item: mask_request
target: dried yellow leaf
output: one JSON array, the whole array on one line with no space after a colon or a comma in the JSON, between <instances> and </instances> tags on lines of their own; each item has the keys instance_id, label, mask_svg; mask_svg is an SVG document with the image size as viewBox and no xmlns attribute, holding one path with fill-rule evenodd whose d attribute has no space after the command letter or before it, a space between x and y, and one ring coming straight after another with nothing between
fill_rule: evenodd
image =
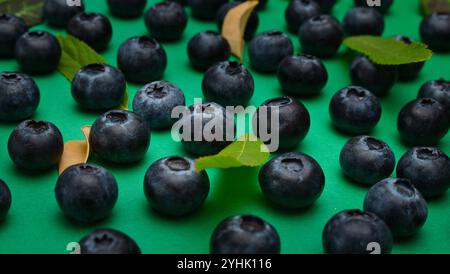
<instances>
[{"instance_id":1,"label":"dried yellow leaf","mask_svg":"<svg viewBox=\"0 0 450 274\"><path fill-rule=\"evenodd\" d=\"M90 126L85 126L81 128L81 130L86 140L76 140L68 141L64 146L64 151L59 164L59 174L61 174L64 170L73 165L82 163L86 163L89 157L90 152L89 139L90 130Z\"/></svg>"}]
</instances>

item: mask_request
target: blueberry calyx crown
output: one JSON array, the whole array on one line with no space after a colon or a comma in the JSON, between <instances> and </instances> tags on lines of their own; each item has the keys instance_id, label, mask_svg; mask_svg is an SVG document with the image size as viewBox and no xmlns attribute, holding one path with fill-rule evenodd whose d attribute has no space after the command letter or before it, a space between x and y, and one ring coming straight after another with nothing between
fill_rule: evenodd
<instances>
[{"instance_id":1,"label":"blueberry calyx crown","mask_svg":"<svg viewBox=\"0 0 450 274\"><path fill-rule=\"evenodd\" d=\"M266 36L279 36L284 34L280 31L274 30L272 30L265 33Z\"/></svg>"},{"instance_id":2,"label":"blueberry calyx crown","mask_svg":"<svg viewBox=\"0 0 450 274\"><path fill-rule=\"evenodd\" d=\"M148 87L146 90L146 94L151 97L160 99L161 98L165 97L167 95L166 86L158 83Z\"/></svg>"},{"instance_id":3,"label":"blueberry calyx crown","mask_svg":"<svg viewBox=\"0 0 450 274\"><path fill-rule=\"evenodd\" d=\"M181 157L171 157L166 160L166 164L171 170L176 171L184 171L189 170L191 166L189 162L185 159Z\"/></svg>"},{"instance_id":4,"label":"blueberry calyx crown","mask_svg":"<svg viewBox=\"0 0 450 274\"><path fill-rule=\"evenodd\" d=\"M96 236L94 239L94 242L97 244L101 245L105 245L107 246L114 242L114 239L111 237L106 233L105 233L100 236Z\"/></svg>"},{"instance_id":5,"label":"blueberry calyx crown","mask_svg":"<svg viewBox=\"0 0 450 274\"><path fill-rule=\"evenodd\" d=\"M242 67L240 63L236 61L229 61L226 65L225 70L228 75L233 75L240 74L242 71Z\"/></svg>"},{"instance_id":6,"label":"blueberry calyx crown","mask_svg":"<svg viewBox=\"0 0 450 274\"><path fill-rule=\"evenodd\" d=\"M240 226L243 230L251 233L254 232L258 232L264 230L265 225L263 220L255 216L249 215L243 215L241 218Z\"/></svg>"},{"instance_id":7,"label":"blueberry calyx crown","mask_svg":"<svg viewBox=\"0 0 450 274\"><path fill-rule=\"evenodd\" d=\"M44 36L45 36L46 32L42 31L31 31L33 32L28 32L28 36L35 38L40 38Z\"/></svg>"},{"instance_id":8,"label":"blueberry calyx crown","mask_svg":"<svg viewBox=\"0 0 450 274\"><path fill-rule=\"evenodd\" d=\"M12 72L3 72L5 73L1 73L1 77L8 82L13 83L17 82L21 80L22 80L22 78L19 74Z\"/></svg>"},{"instance_id":9,"label":"blueberry calyx crown","mask_svg":"<svg viewBox=\"0 0 450 274\"><path fill-rule=\"evenodd\" d=\"M1 13L0 16L0 21L7 21L11 20L12 16L10 14L6 13Z\"/></svg>"},{"instance_id":10,"label":"blueberry calyx crown","mask_svg":"<svg viewBox=\"0 0 450 274\"><path fill-rule=\"evenodd\" d=\"M80 164L78 168L85 173L93 173L97 172L98 169L96 167L89 164L82 164L81 166Z\"/></svg>"},{"instance_id":11,"label":"blueberry calyx crown","mask_svg":"<svg viewBox=\"0 0 450 274\"><path fill-rule=\"evenodd\" d=\"M105 72L106 68L104 64L98 63L94 63L92 64L86 65L84 69L89 72L96 73L98 73Z\"/></svg>"},{"instance_id":12,"label":"blueberry calyx crown","mask_svg":"<svg viewBox=\"0 0 450 274\"><path fill-rule=\"evenodd\" d=\"M428 107L433 105L433 104L437 103L437 101L431 98L421 98L423 99L419 99L419 104L424 107Z\"/></svg>"},{"instance_id":13,"label":"blueberry calyx crown","mask_svg":"<svg viewBox=\"0 0 450 274\"><path fill-rule=\"evenodd\" d=\"M84 12L86 13L81 13L79 16L80 19L84 21L90 21L97 17L97 15L98 14L94 13Z\"/></svg>"},{"instance_id":14,"label":"blueberry calyx crown","mask_svg":"<svg viewBox=\"0 0 450 274\"><path fill-rule=\"evenodd\" d=\"M360 88L354 87L349 87L347 93L349 96L359 98L357 99L362 99L366 97L367 94L366 94L365 90L364 90Z\"/></svg>"},{"instance_id":15,"label":"blueberry calyx crown","mask_svg":"<svg viewBox=\"0 0 450 274\"><path fill-rule=\"evenodd\" d=\"M301 159L295 158L284 158L286 159L282 159L281 162L282 166L286 169L293 172L299 172L303 170L304 166L304 165Z\"/></svg>"},{"instance_id":16,"label":"blueberry calyx crown","mask_svg":"<svg viewBox=\"0 0 450 274\"><path fill-rule=\"evenodd\" d=\"M420 148L416 150L417 158L418 158L422 160L433 160L439 158L440 154L440 153L437 149L433 148Z\"/></svg>"},{"instance_id":17,"label":"blueberry calyx crown","mask_svg":"<svg viewBox=\"0 0 450 274\"><path fill-rule=\"evenodd\" d=\"M360 217L373 218L373 216L367 212L357 209L353 209L355 210L347 210L344 212L347 216L354 217Z\"/></svg>"},{"instance_id":18,"label":"blueberry calyx crown","mask_svg":"<svg viewBox=\"0 0 450 274\"><path fill-rule=\"evenodd\" d=\"M106 116L107 120L111 121L112 122L122 123L126 121L127 121L128 118L126 113L119 111L110 111Z\"/></svg>"},{"instance_id":19,"label":"blueberry calyx crown","mask_svg":"<svg viewBox=\"0 0 450 274\"><path fill-rule=\"evenodd\" d=\"M292 99L288 97L278 97L280 98L275 98L267 101L264 105L271 107L279 107L288 105L292 103Z\"/></svg>"},{"instance_id":20,"label":"blueberry calyx crown","mask_svg":"<svg viewBox=\"0 0 450 274\"><path fill-rule=\"evenodd\" d=\"M45 131L49 129L49 124L43 121L30 120L28 121L27 121L25 126L33 131L37 133L40 133Z\"/></svg>"},{"instance_id":21,"label":"blueberry calyx crown","mask_svg":"<svg viewBox=\"0 0 450 274\"><path fill-rule=\"evenodd\" d=\"M405 179L398 178L397 180L396 178L393 184L395 188L396 191L404 196L410 197L414 196L415 192L414 189L409 180Z\"/></svg>"},{"instance_id":22,"label":"blueberry calyx crown","mask_svg":"<svg viewBox=\"0 0 450 274\"><path fill-rule=\"evenodd\" d=\"M144 48L156 48L158 47L157 43L153 38L146 36L142 36L138 38L138 42L141 47Z\"/></svg>"},{"instance_id":23,"label":"blueberry calyx crown","mask_svg":"<svg viewBox=\"0 0 450 274\"><path fill-rule=\"evenodd\" d=\"M371 137L368 137L364 139L364 141L367 146L370 150L382 150L384 148L384 144L380 141L376 139Z\"/></svg>"}]
</instances>

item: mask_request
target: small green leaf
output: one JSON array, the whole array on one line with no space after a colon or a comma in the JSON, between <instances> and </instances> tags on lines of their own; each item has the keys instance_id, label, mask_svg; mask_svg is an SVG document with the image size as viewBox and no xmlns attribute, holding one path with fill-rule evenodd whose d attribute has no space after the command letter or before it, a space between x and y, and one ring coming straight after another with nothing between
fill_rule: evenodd
<instances>
[{"instance_id":1,"label":"small green leaf","mask_svg":"<svg viewBox=\"0 0 450 274\"><path fill-rule=\"evenodd\" d=\"M356 36L350 37L344 40L344 45L369 57L375 63L383 65L398 65L425 61L430 59L433 53L426 45L420 42L415 42L408 44L398 41L393 38L380 37L376 36L368 36L365 35L361 36Z\"/></svg>"},{"instance_id":2,"label":"small green leaf","mask_svg":"<svg viewBox=\"0 0 450 274\"><path fill-rule=\"evenodd\" d=\"M421 6L421 10L424 15L429 15L435 12L450 12L450 0L421 0L420 2Z\"/></svg>"},{"instance_id":3,"label":"small green leaf","mask_svg":"<svg viewBox=\"0 0 450 274\"><path fill-rule=\"evenodd\" d=\"M28 26L33 26L39 24L43 19L43 12L44 0L0 0L0 13L9 13L17 16L22 18Z\"/></svg>"},{"instance_id":4,"label":"small green leaf","mask_svg":"<svg viewBox=\"0 0 450 274\"><path fill-rule=\"evenodd\" d=\"M72 81L79 69L87 65L95 63L100 63L107 64L107 61L99 54L93 49L85 43L70 35L65 36L61 35L57 35L57 38L61 46L62 54L60 62L58 67L58 71L66 77L70 81ZM121 104L118 108L128 110L128 87Z\"/></svg>"},{"instance_id":5,"label":"small green leaf","mask_svg":"<svg viewBox=\"0 0 450 274\"><path fill-rule=\"evenodd\" d=\"M270 154L267 148L262 141L251 135L245 135L240 138L215 155L203 157L196 159L196 170L199 172L207 168L229 168L246 166L251 167L259 166L268 160Z\"/></svg>"}]
</instances>

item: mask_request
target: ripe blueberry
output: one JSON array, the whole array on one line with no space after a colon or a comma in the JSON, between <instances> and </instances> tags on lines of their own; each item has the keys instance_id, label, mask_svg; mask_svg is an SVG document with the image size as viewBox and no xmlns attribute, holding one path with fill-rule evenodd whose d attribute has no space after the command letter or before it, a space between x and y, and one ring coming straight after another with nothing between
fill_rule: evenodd
<instances>
[{"instance_id":1,"label":"ripe blueberry","mask_svg":"<svg viewBox=\"0 0 450 274\"><path fill-rule=\"evenodd\" d=\"M112 210L118 198L118 188L117 183L113 175L107 170L100 166L87 163L89 164L80 164L74 165L66 169L58 178L55 189L55 194L58 205L64 214L68 217L76 221L84 223L90 223L98 221L108 216Z\"/></svg>"},{"instance_id":2,"label":"ripe blueberry","mask_svg":"<svg viewBox=\"0 0 450 274\"><path fill-rule=\"evenodd\" d=\"M119 231L111 229L96 229L84 237L79 241L81 254L141 254L141 250L137 244L132 238L125 234Z\"/></svg>"},{"instance_id":3,"label":"ripe blueberry","mask_svg":"<svg viewBox=\"0 0 450 274\"><path fill-rule=\"evenodd\" d=\"M71 85L71 93L76 102L82 107L91 110L107 110L116 107L121 104L124 95L126 90L126 83L125 78L121 72L117 69L108 65L102 64L91 64L81 68L77 73L74 78Z\"/></svg>"},{"instance_id":4,"label":"ripe blueberry","mask_svg":"<svg viewBox=\"0 0 450 274\"><path fill-rule=\"evenodd\" d=\"M221 6L229 2L227 1L229 0L188 0L188 4L191 10L192 16L198 19L211 21L215 19Z\"/></svg>"},{"instance_id":5,"label":"ripe blueberry","mask_svg":"<svg viewBox=\"0 0 450 274\"><path fill-rule=\"evenodd\" d=\"M142 13L147 3L147 0L107 0L107 2L110 12L115 16L125 18L130 18L139 17Z\"/></svg>"},{"instance_id":6,"label":"ripe blueberry","mask_svg":"<svg viewBox=\"0 0 450 274\"><path fill-rule=\"evenodd\" d=\"M127 80L138 83L148 83L161 79L167 66L167 56L163 47L155 39L145 36L133 37L125 41L120 47L118 51L117 61L119 69L123 72Z\"/></svg>"},{"instance_id":7,"label":"ripe blueberry","mask_svg":"<svg viewBox=\"0 0 450 274\"><path fill-rule=\"evenodd\" d=\"M245 29L244 38L247 41L251 40L253 37L258 27L259 23L259 18L258 13L254 11L255 12L252 12L249 18ZM227 3L223 5L222 5L218 12L216 20L218 27L219 30L223 29L222 28L223 22L227 14L230 10L243 2L244 1L236 1L234 2Z\"/></svg>"},{"instance_id":8,"label":"ripe blueberry","mask_svg":"<svg viewBox=\"0 0 450 274\"><path fill-rule=\"evenodd\" d=\"M247 69L237 62L233 61L224 61L226 62L221 62L214 65L207 70L202 81L202 90L207 101L215 102L225 107L228 106L246 106L253 95L254 89L254 81L252 76Z\"/></svg>"},{"instance_id":9,"label":"ripe blueberry","mask_svg":"<svg viewBox=\"0 0 450 274\"><path fill-rule=\"evenodd\" d=\"M373 8L377 10L382 13L387 13L390 8L392 5L394 0L381 0L381 5L379 6L371 6L369 5L369 1L365 0L354 0L356 6L360 6L364 7Z\"/></svg>"},{"instance_id":10,"label":"ripe blueberry","mask_svg":"<svg viewBox=\"0 0 450 274\"><path fill-rule=\"evenodd\" d=\"M193 212L202 206L208 195L210 188L210 183L208 175L205 171L197 172L195 169L195 162L191 159L184 157L178 157L174 156L161 159L152 164L147 171L144 180L144 192L153 209L160 213L172 216L182 216Z\"/></svg>"},{"instance_id":11,"label":"ripe blueberry","mask_svg":"<svg viewBox=\"0 0 450 274\"><path fill-rule=\"evenodd\" d=\"M133 111L145 118L151 129L163 129L172 126L176 120L171 117L173 108L185 105L185 98L183 92L175 85L166 81L156 81L148 84L142 87L136 94L133 101Z\"/></svg>"},{"instance_id":12,"label":"ripe blueberry","mask_svg":"<svg viewBox=\"0 0 450 274\"><path fill-rule=\"evenodd\" d=\"M364 210L372 212L385 221L385 223L389 226L394 237L405 237L414 235L424 224L427 218L428 213L427 204L418 190L406 179L389 178L379 182L370 188L364 200Z\"/></svg>"},{"instance_id":13,"label":"ripe blueberry","mask_svg":"<svg viewBox=\"0 0 450 274\"><path fill-rule=\"evenodd\" d=\"M186 27L188 21L188 17L183 7L179 3L171 1L164 1L166 2L157 3L150 8L146 13L144 18L146 26L149 31L151 36L161 41L172 41L177 40L181 38Z\"/></svg>"},{"instance_id":14,"label":"ripe blueberry","mask_svg":"<svg viewBox=\"0 0 450 274\"><path fill-rule=\"evenodd\" d=\"M422 41L428 45L432 49L436 51L446 52L450 51L450 13L433 13L427 17L422 20L420 27L420 33Z\"/></svg>"},{"instance_id":15,"label":"ripe blueberry","mask_svg":"<svg viewBox=\"0 0 450 274\"><path fill-rule=\"evenodd\" d=\"M67 4L67 0L46 0L44 5L43 12L43 16L46 21L51 25L55 27L59 27L63 28L67 27L68 23L75 15L79 13L84 12L85 8L84 1L80 1L80 5L71 5L73 6Z\"/></svg>"},{"instance_id":16,"label":"ripe blueberry","mask_svg":"<svg viewBox=\"0 0 450 274\"><path fill-rule=\"evenodd\" d=\"M5 72L0 73L0 120L11 121L23 120L33 115L39 104L40 100L40 92L38 87L32 78L25 74Z\"/></svg>"},{"instance_id":17,"label":"ripe blueberry","mask_svg":"<svg viewBox=\"0 0 450 274\"><path fill-rule=\"evenodd\" d=\"M62 155L64 146L63 138L58 128L52 123L43 121L27 120L21 123L14 129L9 138L8 143L8 152L11 159L18 167L30 170L41 170L49 168L57 164Z\"/></svg>"},{"instance_id":18,"label":"ripe blueberry","mask_svg":"<svg viewBox=\"0 0 450 274\"><path fill-rule=\"evenodd\" d=\"M197 34L191 38L188 44L187 51L189 59L193 67L199 70L205 70L216 63L221 61L225 61L229 59L231 55L231 50L229 45L226 39L222 37L219 33L212 31L205 31Z\"/></svg>"},{"instance_id":19,"label":"ripe blueberry","mask_svg":"<svg viewBox=\"0 0 450 274\"><path fill-rule=\"evenodd\" d=\"M102 51L106 49L112 37L112 26L109 19L105 16L101 14L97 13L89 13L83 12L76 15L69 21L67 29L67 33L83 41L97 51Z\"/></svg>"},{"instance_id":20,"label":"ripe blueberry","mask_svg":"<svg viewBox=\"0 0 450 274\"><path fill-rule=\"evenodd\" d=\"M443 151L436 147L414 147L404 154L397 165L397 177L409 179L413 185L417 188L424 197L430 198L442 195L450 188L450 159Z\"/></svg>"},{"instance_id":21,"label":"ripe blueberry","mask_svg":"<svg viewBox=\"0 0 450 274\"><path fill-rule=\"evenodd\" d=\"M325 86L328 80L328 73L326 68L320 59L310 55L292 55L284 58L278 68L278 80L282 88L285 93L294 96L304 96L306 97L318 95Z\"/></svg>"},{"instance_id":22,"label":"ripe blueberry","mask_svg":"<svg viewBox=\"0 0 450 274\"><path fill-rule=\"evenodd\" d=\"M390 176L395 168L395 157L388 144L369 136L358 136L349 140L345 145L341 151L339 161L343 172L350 178L359 183L372 185Z\"/></svg>"},{"instance_id":23,"label":"ripe blueberry","mask_svg":"<svg viewBox=\"0 0 450 274\"><path fill-rule=\"evenodd\" d=\"M290 152L281 155L271 160L262 167L259 173L259 183L262 191L266 198L275 204L283 208L292 209L296 209L309 206L317 200L323 191L325 183L325 177L322 169L318 163L311 157L303 153L297 152Z\"/></svg>"},{"instance_id":24,"label":"ripe blueberry","mask_svg":"<svg viewBox=\"0 0 450 274\"><path fill-rule=\"evenodd\" d=\"M378 36L382 34L384 30L384 18L376 9L372 9L359 7L355 7L348 11L344 18L343 23L343 28L344 32L347 36L366 35L376 35Z\"/></svg>"},{"instance_id":25,"label":"ripe blueberry","mask_svg":"<svg viewBox=\"0 0 450 274\"><path fill-rule=\"evenodd\" d=\"M0 13L0 58L5 58L14 57L14 50L16 42L23 34L27 32L28 28L24 21L20 18L8 13Z\"/></svg>"},{"instance_id":26,"label":"ripe blueberry","mask_svg":"<svg viewBox=\"0 0 450 274\"><path fill-rule=\"evenodd\" d=\"M211 237L210 244L210 253L215 254L279 254L281 249L280 238L277 231L273 226L257 216L251 215L237 215L225 219L216 227Z\"/></svg>"},{"instance_id":27,"label":"ripe blueberry","mask_svg":"<svg viewBox=\"0 0 450 274\"><path fill-rule=\"evenodd\" d=\"M285 11L285 18L288 25L290 31L297 34L301 25L309 19L313 17L317 16L321 14L321 9L318 3L312 0L295 0L290 2Z\"/></svg>"},{"instance_id":28,"label":"ripe blueberry","mask_svg":"<svg viewBox=\"0 0 450 274\"><path fill-rule=\"evenodd\" d=\"M332 98L329 107L330 116L333 123L336 128L344 132L354 134L362 134L369 133L378 123L381 117L381 105L378 98L368 90L357 86L349 86L337 92Z\"/></svg>"},{"instance_id":29,"label":"ripe blueberry","mask_svg":"<svg viewBox=\"0 0 450 274\"><path fill-rule=\"evenodd\" d=\"M287 56L292 55L294 51L292 42L290 38L284 33L279 31L271 30L262 33L253 38L249 44L248 51L250 62L253 68L259 71L264 72L272 72L276 71L281 61Z\"/></svg>"},{"instance_id":30,"label":"ripe blueberry","mask_svg":"<svg viewBox=\"0 0 450 274\"><path fill-rule=\"evenodd\" d=\"M115 163L129 163L139 161L145 156L150 144L150 130L148 125L144 118L135 113L123 110L111 110L101 115L93 124L90 132L89 141L93 152L105 160Z\"/></svg>"},{"instance_id":31,"label":"ripe blueberry","mask_svg":"<svg viewBox=\"0 0 450 274\"><path fill-rule=\"evenodd\" d=\"M12 201L11 197L11 193L7 185L4 181L0 179L0 223L5 220L11 206L11 201Z\"/></svg>"},{"instance_id":32,"label":"ripe blueberry","mask_svg":"<svg viewBox=\"0 0 450 274\"><path fill-rule=\"evenodd\" d=\"M450 109L450 81L447 81L443 79L439 79L441 80L435 80L429 81L422 85L418 94L418 98L432 98L439 102L443 105L448 109Z\"/></svg>"},{"instance_id":33,"label":"ripe blueberry","mask_svg":"<svg viewBox=\"0 0 450 274\"><path fill-rule=\"evenodd\" d=\"M397 66L399 80L404 81L408 81L414 79L419 74L423 67L425 63L426 62L415 62L417 63L413 63L405 64ZM409 38L405 36L400 35L396 35L394 38L398 41L402 42L408 45L413 43L413 41Z\"/></svg>"}]
</instances>

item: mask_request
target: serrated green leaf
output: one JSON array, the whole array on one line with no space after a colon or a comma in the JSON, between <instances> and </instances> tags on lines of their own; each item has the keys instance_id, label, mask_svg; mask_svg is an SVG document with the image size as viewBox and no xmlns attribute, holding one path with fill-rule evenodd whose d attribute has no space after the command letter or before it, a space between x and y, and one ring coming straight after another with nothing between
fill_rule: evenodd
<instances>
[{"instance_id":1,"label":"serrated green leaf","mask_svg":"<svg viewBox=\"0 0 450 274\"><path fill-rule=\"evenodd\" d=\"M245 135L240 138L215 155L203 157L196 159L196 169L198 172L208 168L229 168L246 166L251 167L259 166L268 160L270 154L267 148L262 141L251 135Z\"/></svg>"},{"instance_id":2,"label":"serrated green leaf","mask_svg":"<svg viewBox=\"0 0 450 274\"><path fill-rule=\"evenodd\" d=\"M367 56L375 63L383 65L398 65L418 62L422 62L428 60L432 57L433 52L427 48L428 46L420 42L415 42L408 44L398 41L393 38L389 38L383 37L362 35L364 36L356 36L350 37L344 40L344 45Z\"/></svg>"},{"instance_id":3,"label":"serrated green leaf","mask_svg":"<svg viewBox=\"0 0 450 274\"><path fill-rule=\"evenodd\" d=\"M450 0L421 0L420 2L421 6L421 10L424 15L429 15L435 12L450 12Z\"/></svg>"},{"instance_id":4,"label":"serrated green leaf","mask_svg":"<svg viewBox=\"0 0 450 274\"><path fill-rule=\"evenodd\" d=\"M0 0L0 13L9 13L17 16L22 18L28 26L33 26L39 24L43 19L43 12L44 0Z\"/></svg>"},{"instance_id":5,"label":"serrated green leaf","mask_svg":"<svg viewBox=\"0 0 450 274\"><path fill-rule=\"evenodd\" d=\"M70 35L62 36L64 35L57 35L57 38L61 46L62 52L61 59L58 67L58 71L66 77L70 81L72 81L79 69L87 65L95 63L100 63L107 64L107 61L99 54L93 49L85 43ZM128 110L128 87L121 104L118 108Z\"/></svg>"}]
</instances>

